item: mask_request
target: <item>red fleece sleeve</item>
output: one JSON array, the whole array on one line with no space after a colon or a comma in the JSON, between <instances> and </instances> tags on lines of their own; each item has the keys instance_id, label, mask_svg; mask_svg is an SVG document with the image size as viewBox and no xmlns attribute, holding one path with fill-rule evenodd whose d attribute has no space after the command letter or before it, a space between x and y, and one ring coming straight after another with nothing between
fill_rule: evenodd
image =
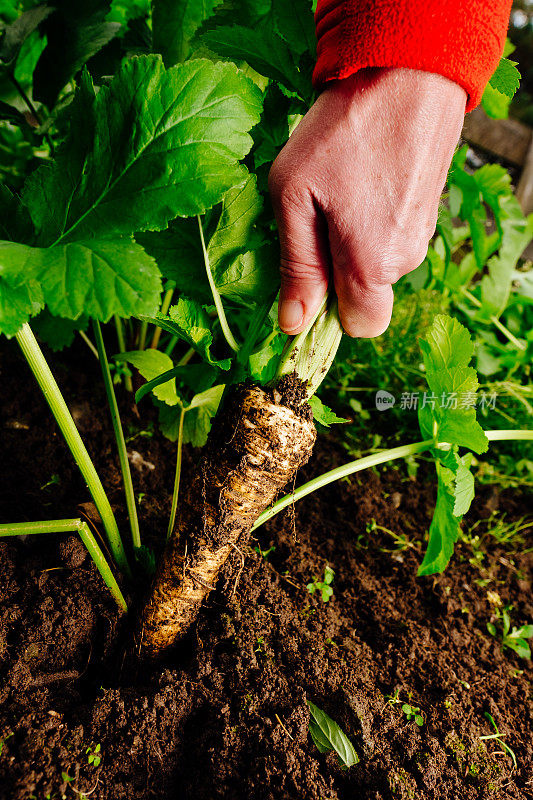
<instances>
[{"instance_id":1,"label":"red fleece sleeve","mask_svg":"<svg viewBox=\"0 0 533 800\"><path fill-rule=\"evenodd\" d=\"M318 42L318 58L314 74L314 83L318 86L331 79L344 78L365 67L401 67L422 70L440 74L460 84L468 94L467 111L472 110L480 102L483 91L501 56L504 46L512 0L318 0L315 18Z\"/></svg>"}]
</instances>

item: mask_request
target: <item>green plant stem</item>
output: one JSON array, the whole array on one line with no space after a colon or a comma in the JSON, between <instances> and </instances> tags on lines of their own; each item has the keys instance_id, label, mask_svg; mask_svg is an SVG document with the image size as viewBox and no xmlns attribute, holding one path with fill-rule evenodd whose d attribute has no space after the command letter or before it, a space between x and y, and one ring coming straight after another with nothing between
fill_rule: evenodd
<instances>
[{"instance_id":1,"label":"green plant stem","mask_svg":"<svg viewBox=\"0 0 533 800\"><path fill-rule=\"evenodd\" d=\"M35 119L39 125L42 125L42 119L40 114L37 110L22 86L14 76L13 72L8 72L7 75L9 79Z\"/></svg>"},{"instance_id":2,"label":"green plant stem","mask_svg":"<svg viewBox=\"0 0 533 800\"><path fill-rule=\"evenodd\" d=\"M505 429L503 430L499 430L485 431L487 437L489 441L525 440L533 440L533 430L509 429Z\"/></svg>"},{"instance_id":3,"label":"green plant stem","mask_svg":"<svg viewBox=\"0 0 533 800\"><path fill-rule=\"evenodd\" d=\"M342 336L343 331L339 316L337 299L332 289L326 296L321 306L314 317L303 331L289 340L279 362L275 380L295 372L301 380L305 382L307 386L306 394L308 399L314 394L329 370L338 349Z\"/></svg>"},{"instance_id":4,"label":"green plant stem","mask_svg":"<svg viewBox=\"0 0 533 800\"><path fill-rule=\"evenodd\" d=\"M321 488L335 481L360 471L383 463L417 454L429 449L435 444L433 438L423 441L379 452L350 462L327 472L302 485L292 493L283 497L263 512L258 518L252 529L253 531L285 508L316 490Z\"/></svg>"},{"instance_id":5,"label":"green plant stem","mask_svg":"<svg viewBox=\"0 0 533 800\"><path fill-rule=\"evenodd\" d=\"M0 524L0 537L28 535L46 533L77 532L101 575L105 583L120 609L125 612L127 611L127 604L100 547L86 522L80 519L67 519L46 521Z\"/></svg>"},{"instance_id":6,"label":"green plant stem","mask_svg":"<svg viewBox=\"0 0 533 800\"><path fill-rule=\"evenodd\" d=\"M83 341L84 341L96 358L98 358L98 352L96 348L84 331L80 330L78 332Z\"/></svg>"},{"instance_id":7,"label":"green plant stem","mask_svg":"<svg viewBox=\"0 0 533 800\"><path fill-rule=\"evenodd\" d=\"M25 323L16 335L20 347L47 401L71 452L87 484L103 523L107 536L112 555L121 571L129 578L131 574L115 518L103 486L58 386L29 325Z\"/></svg>"},{"instance_id":8,"label":"green plant stem","mask_svg":"<svg viewBox=\"0 0 533 800\"><path fill-rule=\"evenodd\" d=\"M175 476L174 483L171 510L167 534L167 541L173 533L175 525L178 503L182 461L183 435L184 420L187 409L181 406L180 411L179 424L177 442L177 450Z\"/></svg>"},{"instance_id":9,"label":"green plant stem","mask_svg":"<svg viewBox=\"0 0 533 800\"><path fill-rule=\"evenodd\" d=\"M22 86L16 78L13 72L7 72L8 79L9 79L35 119L40 127L43 123L42 116L37 110L35 106ZM54 144L49 134L50 133L44 133L44 139L48 144L50 151L50 155L54 156Z\"/></svg>"},{"instance_id":10,"label":"green plant stem","mask_svg":"<svg viewBox=\"0 0 533 800\"><path fill-rule=\"evenodd\" d=\"M495 316L491 315L489 318L493 325L518 349L524 351L526 350L526 345L515 337L509 329ZM477 299L470 291L463 287L461 291L470 302L478 308L482 308L482 302Z\"/></svg>"},{"instance_id":11,"label":"green plant stem","mask_svg":"<svg viewBox=\"0 0 533 800\"><path fill-rule=\"evenodd\" d=\"M174 288L172 288L167 290L164 296L163 301L161 307L161 314L167 316L174 292ZM152 341L150 345L150 349L157 349L162 331L162 329L158 326L156 326L153 334Z\"/></svg>"},{"instance_id":12,"label":"green plant stem","mask_svg":"<svg viewBox=\"0 0 533 800\"><path fill-rule=\"evenodd\" d=\"M122 321L118 315L114 315L114 321L117 335L117 339L119 348L119 353L122 354L126 352L126 347L123 328ZM128 392L133 392L133 387L132 380L130 375L125 375L125 387Z\"/></svg>"},{"instance_id":13,"label":"green plant stem","mask_svg":"<svg viewBox=\"0 0 533 800\"><path fill-rule=\"evenodd\" d=\"M141 542L136 503L126 445L117 402L101 329L100 323L93 319L93 327L103 379L116 441L123 481L130 525L133 547L136 549L141 547Z\"/></svg>"},{"instance_id":14,"label":"green plant stem","mask_svg":"<svg viewBox=\"0 0 533 800\"><path fill-rule=\"evenodd\" d=\"M253 526L252 531L269 520L281 511L314 491L335 481L365 469L384 463L422 453L436 444L434 438L423 441L386 450L355 460L327 472L302 485L292 493L281 498L261 514ZM524 440L533 440L533 430L494 430L485 432L489 441Z\"/></svg>"},{"instance_id":15,"label":"green plant stem","mask_svg":"<svg viewBox=\"0 0 533 800\"><path fill-rule=\"evenodd\" d=\"M187 365L195 354L196 351L191 346L177 363L177 366L183 366Z\"/></svg>"},{"instance_id":16,"label":"green plant stem","mask_svg":"<svg viewBox=\"0 0 533 800\"><path fill-rule=\"evenodd\" d=\"M209 259L204 237L201 219L200 215L197 215L198 224L205 267L207 276L220 324L225 338L229 346L234 352L238 352L240 348L232 333L227 320L223 306L221 297L215 284L212 274Z\"/></svg>"},{"instance_id":17,"label":"green plant stem","mask_svg":"<svg viewBox=\"0 0 533 800\"><path fill-rule=\"evenodd\" d=\"M142 320L139 332L139 337L138 348L141 352L145 349L147 335L148 327L148 320Z\"/></svg>"},{"instance_id":18,"label":"green plant stem","mask_svg":"<svg viewBox=\"0 0 533 800\"><path fill-rule=\"evenodd\" d=\"M165 349L165 354L170 356L174 350L175 347L179 340L179 337L172 335Z\"/></svg>"}]
</instances>

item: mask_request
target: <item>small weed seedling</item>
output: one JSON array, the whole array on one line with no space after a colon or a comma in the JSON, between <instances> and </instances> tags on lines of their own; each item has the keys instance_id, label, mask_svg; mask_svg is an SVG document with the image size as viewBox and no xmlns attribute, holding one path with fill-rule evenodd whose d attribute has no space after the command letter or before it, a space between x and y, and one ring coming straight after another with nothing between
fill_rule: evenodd
<instances>
[{"instance_id":1,"label":"small weed seedling","mask_svg":"<svg viewBox=\"0 0 533 800\"><path fill-rule=\"evenodd\" d=\"M366 525L366 532L369 534L375 531L381 531L391 536L394 541L395 545L394 549L380 548L382 552L386 552L390 553L401 552L410 548L416 549L416 545L409 541L408 537L404 534L398 534L390 529L378 524L373 517Z\"/></svg>"},{"instance_id":2,"label":"small weed seedling","mask_svg":"<svg viewBox=\"0 0 533 800\"><path fill-rule=\"evenodd\" d=\"M310 594L314 594L318 589L321 593L321 596L324 603L328 602L333 594L333 590L331 586L335 574L333 569L327 565L325 567L323 581L319 581L317 577L314 578L313 582L307 585L307 589Z\"/></svg>"},{"instance_id":3,"label":"small weed seedling","mask_svg":"<svg viewBox=\"0 0 533 800\"><path fill-rule=\"evenodd\" d=\"M406 717L408 721L414 720L415 724L421 728L424 724L424 718L421 712L420 708L409 705L411 704L404 703L402 706L402 710Z\"/></svg>"},{"instance_id":4,"label":"small weed seedling","mask_svg":"<svg viewBox=\"0 0 533 800\"><path fill-rule=\"evenodd\" d=\"M514 626L511 631L511 625L510 612L513 606L507 606L501 612L496 608L496 618L501 621L501 629L500 633L502 650L509 649L513 650L520 658L531 659L531 650L527 640L533 638L533 625L523 625L518 628ZM488 621L487 629L492 636L498 637L498 629L494 623Z\"/></svg>"},{"instance_id":5,"label":"small weed seedling","mask_svg":"<svg viewBox=\"0 0 533 800\"><path fill-rule=\"evenodd\" d=\"M254 549L260 556L266 560L268 560L269 555L276 550L276 546L272 546L268 549L264 550L261 549L259 545L257 545Z\"/></svg>"},{"instance_id":6,"label":"small weed seedling","mask_svg":"<svg viewBox=\"0 0 533 800\"><path fill-rule=\"evenodd\" d=\"M95 768L99 766L101 762L101 744L99 743L92 748L91 746L87 747L86 752L88 756L88 764L94 766Z\"/></svg>"},{"instance_id":7,"label":"small weed seedling","mask_svg":"<svg viewBox=\"0 0 533 800\"><path fill-rule=\"evenodd\" d=\"M503 740L506 734L500 732L494 719L489 712L485 712L484 715L488 720L495 731L495 734L480 736L479 739L483 741L493 740L498 742L498 744L502 747L503 751L511 757L515 770L517 767L517 760L514 752Z\"/></svg>"},{"instance_id":8,"label":"small weed seedling","mask_svg":"<svg viewBox=\"0 0 533 800\"><path fill-rule=\"evenodd\" d=\"M400 694L400 689L396 688L393 694L389 695L385 695L388 704L393 705L401 704L400 703L401 701L399 696Z\"/></svg>"}]
</instances>

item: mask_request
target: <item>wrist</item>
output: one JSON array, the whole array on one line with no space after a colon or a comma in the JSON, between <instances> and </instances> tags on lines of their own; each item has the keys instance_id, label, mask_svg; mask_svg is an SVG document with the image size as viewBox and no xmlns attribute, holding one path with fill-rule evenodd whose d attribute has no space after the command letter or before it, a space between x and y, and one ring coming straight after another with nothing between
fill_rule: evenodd
<instances>
[{"instance_id":1,"label":"wrist","mask_svg":"<svg viewBox=\"0 0 533 800\"><path fill-rule=\"evenodd\" d=\"M468 96L463 86L440 74L414 69L389 67L367 67L359 70L348 77L332 81L325 86L322 96L331 93L339 103L348 108L352 106L358 109L373 102L375 98L391 107L411 109L414 117L419 109L444 109L453 117L464 116Z\"/></svg>"}]
</instances>

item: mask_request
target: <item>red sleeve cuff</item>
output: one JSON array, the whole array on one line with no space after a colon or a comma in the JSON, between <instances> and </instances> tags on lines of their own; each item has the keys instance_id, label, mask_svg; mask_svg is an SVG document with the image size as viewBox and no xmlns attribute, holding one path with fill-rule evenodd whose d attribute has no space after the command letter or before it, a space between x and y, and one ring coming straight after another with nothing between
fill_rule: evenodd
<instances>
[{"instance_id":1,"label":"red sleeve cuff","mask_svg":"<svg viewBox=\"0 0 533 800\"><path fill-rule=\"evenodd\" d=\"M331 79L345 78L364 67L403 67L441 74L462 86L468 94L467 112L479 105L485 87L503 52L512 0L318 0L316 15L318 58L313 77L316 87Z\"/></svg>"}]
</instances>

